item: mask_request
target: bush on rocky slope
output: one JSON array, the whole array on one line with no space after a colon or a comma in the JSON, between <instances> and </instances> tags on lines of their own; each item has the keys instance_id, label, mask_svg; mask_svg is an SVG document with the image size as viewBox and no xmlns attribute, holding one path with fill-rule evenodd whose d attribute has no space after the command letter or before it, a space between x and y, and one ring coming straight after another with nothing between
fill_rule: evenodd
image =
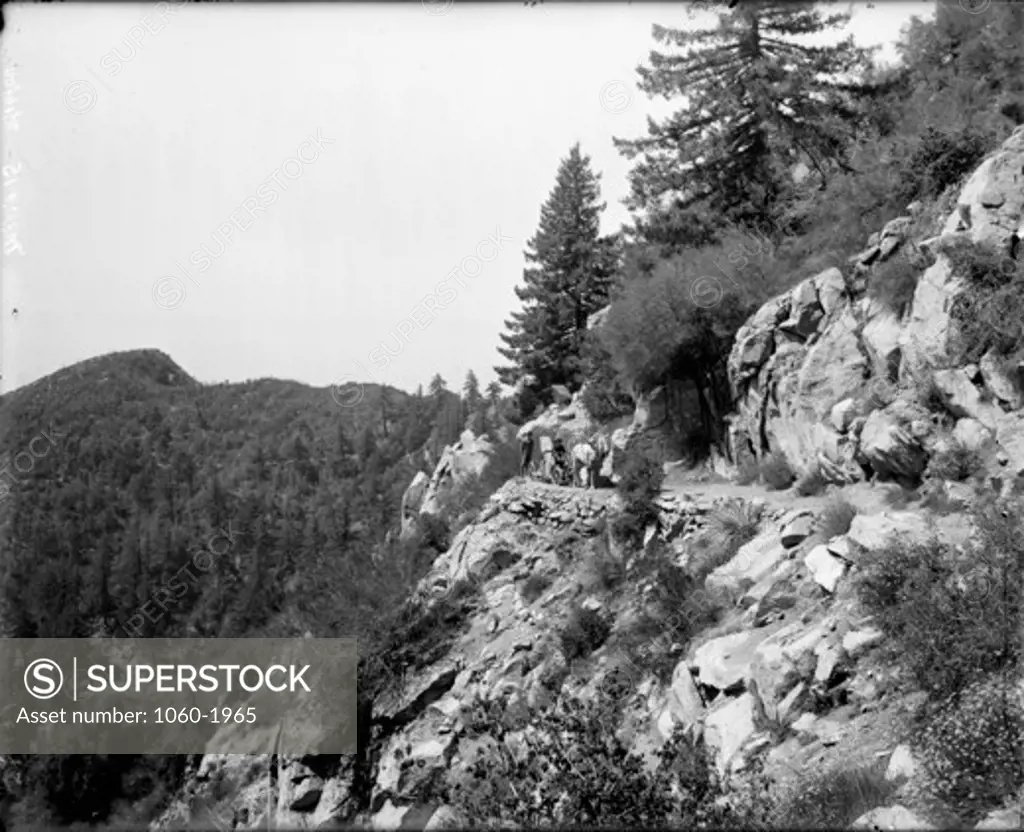
<instances>
[{"instance_id":1,"label":"bush on rocky slope","mask_svg":"<svg viewBox=\"0 0 1024 832\"><path fill-rule=\"evenodd\" d=\"M1024 745L1024 696L1013 673L1003 673L979 680L968 688L928 722L914 743L915 757L921 761L922 776L916 790L925 803L938 800L937 808L942 814L951 813L962 823L975 823L989 810L999 805L1006 796L1014 794L1024 785L1024 763L1020 754Z\"/></svg>"},{"instance_id":2,"label":"bush on rocky slope","mask_svg":"<svg viewBox=\"0 0 1024 832\"><path fill-rule=\"evenodd\" d=\"M652 771L643 759L617 737L618 721L614 702L600 692L594 700L564 699L524 731L509 734L499 703L476 702L468 709L467 726L470 732L495 739L498 746L479 751L466 780L453 786L438 785L436 797L453 806L470 827L497 826L510 823L528 827L556 825L560 828L641 828L753 826L756 814L747 803L729 809L720 798L729 794L714 775L705 745L678 731L663 748Z\"/></svg>"},{"instance_id":3,"label":"bush on rocky slope","mask_svg":"<svg viewBox=\"0 0 1024 832\"><path fill-rule=\"evenodd\" d=\"M442 659L468 623L481 597L479 585L469 580L458 584L442 596L426 601L410 600L379 622L377 631L365 650L360 665L360 696L372 699L388 686L400 684L405 675Z\"/></svg>"},{"instance_id":4,"label":"bush on rocky slope","mask_svg":"<svg viewBox=\"0 0 1024 832\"><path fill-rule=\"evenodd\" d=\"M847 500L839 495L829 500L818 518L816 528L821 538L827 541L837 536L847 534L857 513L857 509Z\"/></svg>"},{"instance_id":5,"label":"bush on rocky slope","mask_svg":"<svg viewBox=\"0 0 1024 832\"><path fill-rule=\"evenodd\" d=\"M706 526L691 544L691 564L689 568L699 585L710 572L732 559L741 547L757 535L762 513L759 506L744 501L738 500L725 503L709 514Z\"/></svg>"},{"instance_id":6,"label":"bush on rocky slope","mask_svg":"<svg viewBox=\"0 0 1024 832\"><path fill-rule=\"evenodd\" d=\"M953 300L951 315L956 325L956 365L979 361L985 353L991 350L1009 366L1024 358L1024 260L1015 259L1007 253L967 241L959 241L947 248L946 253L952 262L955 273L965 278L966 286Z\"/></svg>"},{"instance_id":7,"label":"bush on rocky slope","mask_svg":"<svg viewBox=\"0 0 1024 832\"><path fill-rule=\"evenodd\" d=\"M978 472L984 464L984 459L979 451L954 438L950 438L930 458L926 471L927 475L941 479L959 482L966 480Z\"/></svg>"},{"instance_id":8,"label":"bush on rocky slope","mask_svg":"<svg viewBox=\"0 0 1024 832\"><path fill-rule=\"evenodd\" d=\"M952 185L957 183L974 170L993 145L993 135L967 127L958 131L942 131L930 125L921 136L912 144L909 158L904 161L900 172L899 194L903 205L913 200L935 198Z\"/></svg>"},{"instance_id":9,"label":"bush on rocky slope","mask_svg":"<svg viewBox=\"0 0 1024 832\"><path fill-rule=\"evenodd\" d=\"M937 538L923 541L901 542L865 554L856 586L861 601L888 637L894 660L937 702L953 696L982 675L1016 663L1020 657L1021 598L1024 575L1024 508L1005 502L984 507L973 518L976 533L965 553Z\"/></svg>"},{"instance_id":10,"label":"bush on rocky slope","mask_svg":"<svg viewBox=\"0 0 1024 832\"><path fill-rule=\"evenodd\" d=\"M902 315L912 299L921 271L911 263L906 253L901 251L888 260L878 265L870 272L867 283L868 296L878 301L898 316Z\"/></svg>"},{"instance_id":11,"label":"bush on rocky slope","mask_svg":"<svg viewBox=\"0 0 1024 832\"><path fill-rule=\"evenodd\" d=\"M893 785L885 780L885 764L878 764L854 769L835 768L813 774L794 783L793 787L775 795L776 804L772 816L772 826L785 829L848 829L857 818L876 807L886 805L894 791Z\"/></svg>"},{"instance_id":12,"label":"bush on rocky slope","mask_svg":"<svg viewBox=\"0 0 1024 832\"><path fill-rule=\"evenodd\" d=\"M578 658L586 658L606 641L611 631L611 624L599 610L579 606L571 608L569 616L560 634L561 647L566 660L571 661Z\"/></svg>"},{"instance_id":13,"label":"bush on rocky slope","mask_svg":"<svg viewBox=\"0 0 1024 832\"><path fill-rule=\"evenodd\" d=\"M759 468L760 479L769 490L782 490L790 487L797 478L782 453L767 456L761 460Z\"/></svg>"},{"instance_id":14,"label":"bush on rocky slope","mask_svg":"<svg viewBox=\"0 0 1024 832\"><path fill-rule=\"evenodd\" d=\"M625 459L617 488L622 504L621 510L612 521L612 533L623 542L638 545L642 542L646 528L657 520L658 509L654 502L660 495L665 475L659 446L650 438L640 434L627 445Z\"/></svg>"}]
</instances>

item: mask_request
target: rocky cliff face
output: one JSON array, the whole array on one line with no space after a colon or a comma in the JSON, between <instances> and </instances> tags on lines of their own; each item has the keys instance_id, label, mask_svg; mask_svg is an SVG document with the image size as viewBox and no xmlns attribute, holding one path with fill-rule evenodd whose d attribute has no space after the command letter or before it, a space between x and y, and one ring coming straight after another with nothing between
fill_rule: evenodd
<instances>
[{"instance_id":1,"label":"rocky cliff face","mask_svg":"<svg viewBox=\"0 0 1024 832\"><path fill-rule=\"evenodd\" d=\"M1024 394L1024 366L1003 368L990 353L977 364L956 366L953 347L959 332L951 315L954 302L967 287L948 252L962 241L990 246L1010 266L1024 256L1019 244L1024 232L1024 127L1019 127L997 152L987 159L966 182L949 217L934 219L919 205L909 206L914 213L890 221L850 263L846 272L834 268L808 279L761 308L739 332L728 365L737 405L730 432L737 459L779 452L801 473L817 466L830 482L853 482L873 473L912 479L921 474L938 439L933 419L922 405L920 392L934 384L949 410L961 418L958 433L976 445L997 442L1008 487L1024 473L1024 416L1019 412ZM900 316L866 294L867 275L900 253L922 271L908 309ZM1000 316L986 310L996 327Z\"/></svg>"},{"instance_id":2,"label":"rocky cliff face","mask_svg":"<svg viewBox=\"0 0 1024 832\"><path fill-rule=\"evenodd\" d=\"M195 805L209 805L229 828L263 828L269 811L276 823L293 828L326 828L356 822L377 828L436 827L461 820L450 809L422 797L434 777L456 782L467 777L472 756L490 741L468 730L468 709L478 699L498 704L512 730L503 741L514 744L561 695L588 697L614 674L623 717L609 728L650 759L678 724L703 734L723 775L741 773L755 754L765 758L769 774L782 782L790 773L838 761L869 760L893 751L886 725L907 706L896 693L893 669L874 660L882 632L857 616L848 580L864 550L882 546L896 535L921 533L927 520L912 512L881 512L866 504L847 535L825 541L814 535L814 503L790 508L754 500L762 518L759 534L707 577L707 591L725 592L732 601L715 627L699 633L687 646L661 645L678 656L667 683L637 668L615 637L629 630L652 587L631 574L636 557L624 552L625 579L610 591L595 577L594 566L607 542L604 518L618 499L609 491L588 492L515 480L500 489L419 586L419 596L427 604L442 604L456 593L475 597L473 610L447 653L398 677L367 715L372 739L366 758L277 760L209 755L204 758L181 802L163 819L163 829L196 814ZM658 524L648 530L647 541L661 540L685 562L688 543L726 497L663 496ZM610 637L585 662L567 660L559 637L574 606L595 610L610 624ZM965 535L960 518L949 517L939 531L954 537ZM369 787L355 788L360 766Z\"/></svg>"},{"instance_id":3,"label":"rocky cliff face","mask_svg":"<svg viewBox=\"0 0 1024 832\"><path fill-rule=\"evenodd\" d=\"M832 766L887 761L891 781L909 781L915 763L904 746L894 747L893 727L916 706L899 689L896 668L880 658L884 634L860 612L850 583L866 553L901 537L933 532L953 543L965 542L971 531L963 515L892 510L862 480L872 474L915 478L945 438L921 402L907 391L925 375L958 419L952 434L964 444L990 448L1007 486L1024 473L1023 386L989 359L972 366L948 366L951 300L964 288L943 248L951 237L991 243L1015 259L1024 226L1024 128L1020 128L966 183L955 210L935 228L921 207L884 227L846 270L828 269L768 303L741 329L728 365L738 404L730 430L736 456L781 453L799 470L818 466L827 479L842 484L857 513L847 533L827 538L817 530L823 502L729 486L665 490L657 523L647 530L643 549L662 545L679 566L688 566L694 538L725 501L739 501L761 517L756 536L708 574L700 592L725 600L718 619L684 644L657 644L671 659L671 673L660 678L638 667L622 644L654 588L635 568L641 553L622 551L608 535L605 519L618 505L615 491L569 489L516 479L505 483L437 561L416 592L425 609L464 597L471 599L447 650L412 663L361 716L367 753L340 760L204 757L181 797L156 827L217 819L223 828L264 828L269 820L293 828L332 828L354 822L376 828L438 828L464 820L430 796L437 781L462 782L476 751L494 749L498 741L469 729L469 710L475 701L493 702L505 715L505 745L514 746L562 696L586 697L615 675L622 718L608 728L650 760L678 725L703 735L723 776L741 776L756 756L778 785ZM902 249L919 259L923 272L906 315L896 316L865 296L865 277ZM486 464L487 452L468 439L410 487L403 513L413 518L464 472ZM574 609L589 609L607 624L608 636L584 662L568 659L561 636ZM902 806L881 807L859 823L882 828L923 828L927 825ZM657 422L658 395L642 400L634 423L617 431L611 461L628 436ZM624 575L611 587L594 570L609 555L621 563ZM542 418L543 426L593 425L556 407ZM1011 828L1020 815L994 815L983 828Z\"/></svg>"}]
</instances>

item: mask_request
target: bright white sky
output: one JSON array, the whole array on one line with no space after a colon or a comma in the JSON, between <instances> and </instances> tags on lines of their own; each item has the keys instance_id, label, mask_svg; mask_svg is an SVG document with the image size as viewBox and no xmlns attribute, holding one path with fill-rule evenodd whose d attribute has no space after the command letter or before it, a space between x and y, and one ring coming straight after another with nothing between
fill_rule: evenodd
<instances>
[{"instance_id":1,"label":"bright white sky","mask_svg":"<svg viewBox=\"0 0 1024 832\"><path fill-rule=\"evenodd\" d=\"M635 69L652 47L651 24L690 25L680 4L473 5L436 0L398 5L187 5L169 14L167 4L8 5L4 44L5 257L2 300L3 388L8 391L67 365L105 352L148 347L161 349L203 382L278 376L318 385L373 379L410 390L439 371L458 390L468 368L489 382L504 321L518 305L512 289L522 278L524 241L534 233L561 158L577 140L603 177L607 232L625 221L628 163L615 152L611 138L643 135L647 113L665 114L664 102L649 102L634 89ZM932 4L919 2L854 6L853 33L862 44L887 44L883 55L893 59L891 43L910 15L931 16ZM478 248L487 261L476 278L451 278L432 319L417 311L421 328L401 321L497 229L506 240L500 253L489 244ZM204 243L215 255L222 248L215 235L235 214L232 241L216 260L189 259ZM377 347L384 340L396 353L386 368ZM318 131L331 144L298 147ZM410 332L401 350L392 336L400 326ZM114 75L113 50L126 59ZM284 163L298 152L309 164Z\"/></svg>"}]
</instances>

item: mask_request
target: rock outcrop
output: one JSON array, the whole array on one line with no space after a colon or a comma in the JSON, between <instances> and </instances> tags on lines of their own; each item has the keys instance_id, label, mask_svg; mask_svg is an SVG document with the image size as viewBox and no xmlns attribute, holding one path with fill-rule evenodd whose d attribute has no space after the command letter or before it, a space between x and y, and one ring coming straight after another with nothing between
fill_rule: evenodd
<instances>
[{"instance_id":1,"label":"rock outcrop","mask_svg":"<svg viewBox=\"0 0 1024 832\"><path fill-rule=\"evenodd\" d=\"M467 429L457 442L445 448L433 472L429 477L423 472L418 472L404 493L401 502L401 534L404 539L410 537L418 527L418 518L425 515L437 516L441 513L445 497L461 484L473 478L484 476L493 460L495 452L493 445L485 436L477 436Z\"/></svg>"},{"instance_id":2,"label":"rock outcrop","mask_svg":"<svg viewBox=\"0 0 1024 832\"><path fill-rule=\"evenodd\" d=\"M1024 389L1015 371L1003 368L988 354L980 366L950 367L957 328L951 317L952 304L966 286L948 253L959 240L988 246L1010 258L1024 256L1016 242L1024 229L1024 125L975 171L959 193L957 207L939 228L927 228L921 215L895 218L873 237L867 249L851 259L848 275L834 267L805 280L784 295L767 302L738 332L727 366L737 405L730 432L735 457L750 448L756 456L781 453L798 473L816 468L831 482L851 482L869 473L915 481L926 468L934 427L920 414L908 414L906 396L915 391L925 397L930 384L953 415L975 420L991 432L1011 463L1011 479L1020 471L1021 408ZM866 275L900 251L923 269L908 310L901 317L866 295ZM905 394L901 403L893 403L902 389Z\"/></svg>"}]
</instances>

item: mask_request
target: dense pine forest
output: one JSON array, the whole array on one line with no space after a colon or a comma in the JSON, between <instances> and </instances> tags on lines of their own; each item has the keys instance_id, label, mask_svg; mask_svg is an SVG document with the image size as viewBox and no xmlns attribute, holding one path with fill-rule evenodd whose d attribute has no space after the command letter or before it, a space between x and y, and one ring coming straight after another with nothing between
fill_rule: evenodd
<instances>
[{"instance_id":1,"label":"dense pine forest","mask_svg":"<svg viewBox=\"0 0 1024 832\"><path fill-rule=\"evenodd\" d=\"M403 491L418 470L431 471L444 446L455 441L468 422L487 432L499 410L481 394L471 374L463 396L450 392L439 375L415 395L377 386L330 389L271 379L235 384L200 385L163 353L149 350L113 354L77 364L0 398L5 485L1 502L0 619L5 637L242 637L345 636L374 637L367 625L402 600L438 551L439 541L399 543L393 533ZM122 795L121 776L126 775L125 800L152 794L155 781L170 789L185 760L112 758L66 758L33 758L27 777L40 783L55 822L104 816Z\"/></svg>"}]
</instances>

